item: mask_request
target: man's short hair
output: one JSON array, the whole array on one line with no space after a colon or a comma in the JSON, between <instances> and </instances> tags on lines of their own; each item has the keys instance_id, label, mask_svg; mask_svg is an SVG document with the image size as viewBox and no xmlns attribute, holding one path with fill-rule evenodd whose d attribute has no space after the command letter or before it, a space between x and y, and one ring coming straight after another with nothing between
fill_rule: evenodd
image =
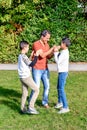
<instances>
[{"instance_id":1,"label":"man's short hair","mask_svg":"<svg viewBox=\"0 0 87 130\"><path fill-rule=\"evenodd\" d=\"M64 37L63 39L62 37L62 41L65 45L66 44L67 47L69 47L71 43L70 44L70 39L68 37Z\"/></svg>"},{"instance_id":2,"label":"man's short hair","mask_svg":"<svg viewBox=\"0 0 87 130\"><path fill-rule=\"evenodd\" d=\"M47 33L50 34L50 31L46 30L43 30L40 35L41 36L45 37L47 34Z\"/></svg>"},{"instance_id":3,"label":"man's short hair","mask_svg":"<svg viewBox=\"0 0 87 130\"><path fill-rule=\"evenodd\" d=\"M26 41L21 41L19 45L20 50L21 50L28 45L30 44Z\"/></svg>"}]
</instances>

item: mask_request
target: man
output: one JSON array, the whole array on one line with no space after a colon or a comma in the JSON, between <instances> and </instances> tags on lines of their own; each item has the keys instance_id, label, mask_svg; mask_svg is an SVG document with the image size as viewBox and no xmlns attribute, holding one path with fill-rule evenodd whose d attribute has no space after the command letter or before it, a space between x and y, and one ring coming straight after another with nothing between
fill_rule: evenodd
<instances>
[{"instance_id":1,"label":"man","mask_svg":"<svg viewBox=\"0 0 87 130\"><path fill-rule=\"evenodd\" d=\"M48 42L50 38L50 32L46 30L44 30L41 34L40 39L41 40L39 40L35 42L34 42L33 46L33 50L35 54L37 50L42 49L42 52L38 58L37 63L33 66L32 71L33 78L39 88L40 88L40 80L42 81L44 89L43 95L42 104L45 108L49 108L48 102L49 88L50 88L49 81L49 72L47 64L49 57L50 59L53 55L53 53L54 47L50 48ZM30 100L31 98L33 92L31 92L31 93Z\"/></svg>"}]
</instances>

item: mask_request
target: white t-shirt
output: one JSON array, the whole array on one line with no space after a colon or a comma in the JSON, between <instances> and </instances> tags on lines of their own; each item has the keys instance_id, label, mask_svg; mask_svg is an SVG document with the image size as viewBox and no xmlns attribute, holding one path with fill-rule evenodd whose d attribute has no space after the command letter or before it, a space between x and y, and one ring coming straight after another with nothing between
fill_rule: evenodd
<instances>
[{"instance_id":1,"label":"white t-shirt","mask_svg":"<svg viewBox=\"0 0 87 130\"><path fill-rule=\"evenodd\" d=\"M59 54L59 52L54 52L54 55L55 61L57 64L58 73L59 72L68 72L69 64L69 50L67 48L66 50L62 50Z\"/></svg>"}]
</instances>

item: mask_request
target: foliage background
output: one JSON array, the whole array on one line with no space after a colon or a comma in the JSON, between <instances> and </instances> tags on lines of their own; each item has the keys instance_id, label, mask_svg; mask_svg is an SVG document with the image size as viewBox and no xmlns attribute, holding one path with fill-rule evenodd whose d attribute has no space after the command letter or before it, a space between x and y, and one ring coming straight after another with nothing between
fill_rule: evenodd
<instances>
[{"instance_id":1,"label":"foliage background","mask_svg":"<svg viewBox=\"0 0 87 130\"><path fill-rule=\"evenodd\" d=\"M42 30L47 29L51 32L51 39L49 44L52 46L55 44L57 45L61 43L61 38L65 36L69 36L71 40L70 53L70 61L74 62L83 61L87 62L87 14L86 10L87 4L87 2L84 0L84 2L76 0L69 1L67 0L4 0L0 0L0 62L3 63L16 63L19 52L19 47L18 45L21 39L22 41L23 39L28 41L30 45L30 49L29 54L31 51L32 44L35 40L39 39L40 34ZM78 8L78 5L80 5L80 8Z\"/></svg>"}]
</instances>

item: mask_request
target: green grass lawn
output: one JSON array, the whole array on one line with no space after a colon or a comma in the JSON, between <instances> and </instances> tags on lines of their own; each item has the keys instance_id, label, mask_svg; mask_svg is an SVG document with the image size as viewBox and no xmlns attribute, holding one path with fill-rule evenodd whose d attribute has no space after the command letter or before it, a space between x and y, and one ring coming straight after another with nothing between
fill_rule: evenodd
<instances>
[{"instance_id":1,"label":"green grass lawn","mask_svg":"<svg viewBox=\"0 0 87 130\"><path fill-rule=\"evenodd\" d=\"M59 111L53 108L57 101L57 92L56 88L57 80L57 73L55 72L51 72L50 75L50 85L49 102L50 108L48 109L43 108L43 107L41 104L43 88L41 83L40 93L38 97L37 101L35 105L37 109L40 113L39 115L21 115L20 113L20 109L21 89L21 85L19 80L18 77L17 71L0 71L0 130L87 130L87 72L69 72L69 75L67 79L66 88L66 92L70 109L70 112L66 114L61 114L60 116L57 112ZM29 95L30 93L30 88L29 90Z\"/></svg>"}]
</instances>

